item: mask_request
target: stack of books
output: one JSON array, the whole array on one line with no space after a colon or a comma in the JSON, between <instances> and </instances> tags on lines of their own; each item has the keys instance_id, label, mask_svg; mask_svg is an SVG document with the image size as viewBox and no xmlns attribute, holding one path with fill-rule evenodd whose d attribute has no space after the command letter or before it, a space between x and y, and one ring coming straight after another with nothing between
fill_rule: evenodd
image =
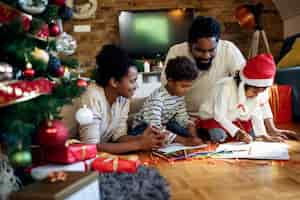
<instances>
[{"instance_id":1,"label":"stack of books","mask_svg":"<svg viewBox=\"0 0 300 200\"><path fill-rule=\"evenodd\" d=\"M164 159L168 161L184 160L185 159L195 157L196 155L201 156L207 156L207 155L212 152L207 148L210 147L206 144L201 145L197 146L185 146L181 144L176 143L172 143L174 144L171 144L162 148L156 150L152 152L153 154L154 155Z\"/></svg>"}]
</instances>

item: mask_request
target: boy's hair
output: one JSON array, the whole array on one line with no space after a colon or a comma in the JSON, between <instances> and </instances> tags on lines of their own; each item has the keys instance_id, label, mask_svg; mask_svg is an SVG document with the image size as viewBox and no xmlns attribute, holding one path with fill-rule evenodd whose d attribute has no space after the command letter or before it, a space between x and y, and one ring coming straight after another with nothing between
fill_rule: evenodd
<instances>
[{"instance_id":1,"label":"boy's hair","mask_svg":"<svg viewBox=\"0 0 300 200\"><path fill-rule=\"evenodd\" d=\"M204 16L198 16L193 22L189 30L188 37L188 42L191 44L195 42L200 38L215 37L217 41L219 40L221 29L219 22L214 19L215 18Z\"/></svg>"},{"instance_id":2,"label":"boy's hair","mask_svg":"<svg viewBox=\"0 0 300 200\"><path fill-rule=\"evenodd\" d=\"M178 56L178 57L171 59L168 62L165 71L166 77L167 79L171 79L177 81L181 81L186 80L191 81L196 79L198 75L199 72L197 67L196 66L191 60L186 57L182 56Z\"/></svg>"},{"instance_id":3,"label":"boy's hair","mask_svg":"<svg viewBox=\"0 0 300 200\"><path fill-rule=\"evenodd\" d=\"M120 80L125 76L126 76L130 67L130 61L129 57L125 51L118 46L111 44L107 44L109 45L104 45L102 49L98 54L96 57L96 62L97 66L96 73L96 83L104 87L108 85L109 79L114 78L119 81Z\"/></svg>"}]
</instances>

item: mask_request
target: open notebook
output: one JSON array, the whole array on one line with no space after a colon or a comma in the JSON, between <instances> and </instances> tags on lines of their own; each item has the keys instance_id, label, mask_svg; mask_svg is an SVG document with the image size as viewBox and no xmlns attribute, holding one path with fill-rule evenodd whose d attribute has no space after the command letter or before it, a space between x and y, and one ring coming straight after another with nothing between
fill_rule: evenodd
<instances>
[{"instance_id":1,"label":"open notebook","mask_svg":"<svg viewBox=\"0 0 300 200\"><path fill-rule=\"evenodd\" d=\"M158 149L158 151L168 154L168 153L172 153L177 151L186 150L201 149L207 147L207 144L204 144L196 146L185 146L181 144L177 143L173 143L173 144L168 145L164 147Z\"/></svg>"},{"instance_id":2,"label":"open notebook","mask_svg":"<svg viewBox=\"0 0 300 200\"><path fill-rule=\"evenodd\" d=\"M196 154L198 155L199 153L204 154L208 154L206 147L209 145L205 144L196 146L185 146L181 144L175 143L174 143L161 148L156 150L152 152L153 154L154 155L160 157L169 161L181 160L184 159L195 156Z\"/></svg>"},{"instance_id":3,"label":"open notebook","mask_svg":"<svg viewBox=\"0 0 300 200\"><path fill-rule=\"evenodd\" d=\"M260 159L281 160L289 160L289 158L288 145L284 143L258 142L251 142L250 144L246 144L241 142L235 142L231 143L220 144L216 150L216 152L230 152L232 153L219 154L214 158L234 158L255 159Z\"/></svg>"}]
</instances>

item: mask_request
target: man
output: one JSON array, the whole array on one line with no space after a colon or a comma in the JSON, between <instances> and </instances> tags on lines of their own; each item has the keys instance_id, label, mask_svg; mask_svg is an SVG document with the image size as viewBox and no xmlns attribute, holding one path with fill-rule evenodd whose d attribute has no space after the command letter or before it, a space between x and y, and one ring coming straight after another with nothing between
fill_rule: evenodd
<instances>
[{"instance_id":1,"label":"man","mask_svg":"<svg viewBox=\"0 0 300 200\"><path fill-rule=\"evenodd\" d=\"M165 63L167 63L169 59L179 56L185 56L191 59L197 66L200 71L198 78L194 81L192 89L185 95L187 110L192 117L197 117L200 105L212 94L211 92L217 81L225 77L233 75L241 69L246 63L245 59L240 51L232 42L220 39L221 28L219 23L214 18L210 17L198 16L195 19L190 28L188 35L188 41L180 44L177 44L171 47L166 57ZM280 130L275 127L271 110L269 104L267 104L262 109L264 120L269 133L273 135L281 136L285 139L287 134L293 136L295 133L288 130ZM161 79L163 85L166 83L165 72L163 68Z\"/></svg>"}]
</instances>

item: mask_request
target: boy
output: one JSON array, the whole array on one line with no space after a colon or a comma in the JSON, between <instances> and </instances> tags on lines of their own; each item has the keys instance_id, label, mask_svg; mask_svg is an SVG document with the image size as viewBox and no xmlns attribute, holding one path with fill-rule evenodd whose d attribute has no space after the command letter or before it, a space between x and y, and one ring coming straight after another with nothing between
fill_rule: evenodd
<instances>
[{"instance_id":1,"label":"boy","mask_svg":"<svg viewBox=\"0 0 300 200\"><path fill-rule=\"evenodd\" d=\"M185 105L184 96L190 89L194 80L198 77L198 70L195 64L185 57L177 57L168 61L165 72L167 80L167 84L157 89L148 97L139 113L137 113L133 120L133 129L128 133L132 135L138 135L149 125L157 127L162 130L167 129L166 140L167 143L177 142L186 145L197 145L202 144L202 140L197 137L197 132L193 122L189 120Z\"/></svg>"},{"instance_id":2,"label":"boy","mask_svg":"<svg viewBox=\"0 0 300 200\"><path fill-rule=\"evenodd\" d=\"M97 56L96 60L98 68L96 74L96 84L90 84L86 91L81 97L81 105L85 105L93 112L93 123L80 125L79 133L81 141L85 143L93 143L97 145L98 150L111 153L121 153L139 150L150 150L154 148L158 148L163 144L164 137L159 131L151 127L146 127L141 136L127 136L127 121L129 109L129 102L128 98L132 97L136 88L137 70L136 68L130 65L128 56L120 47L113 45L105 45Z\"/></svg>"}]
</instances>

